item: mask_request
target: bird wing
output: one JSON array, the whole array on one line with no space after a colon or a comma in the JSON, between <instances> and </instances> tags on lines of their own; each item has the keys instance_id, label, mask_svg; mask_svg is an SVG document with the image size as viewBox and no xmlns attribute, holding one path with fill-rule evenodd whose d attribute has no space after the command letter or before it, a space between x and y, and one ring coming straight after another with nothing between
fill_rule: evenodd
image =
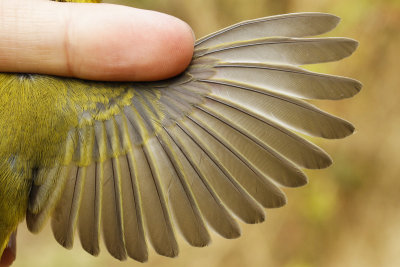
<instances>
[{"instance_id":1,"label":"bird wing","mask_svg":"<svg viewBox=\"0 0 400 267\"><path fill-rule=\"evenodd\" d=\"M27 215L29 230L39 232L51 213L53 233L58 242L68 248L72 247L76 228L84 249L95 256L99 253L99 241L101 231L108 251L116 258L122 260L128 257L145 262L148 257L147 243L151 244L158 254L174 257L179 253L175 232L179 232L192 246L205 246L210 242L209 227L225 238L236 238L241 234L236 217L247 223L258 223L265 219L264 208L275 208L285 204L286 198L280 187L297 187L307 183L307 178L300 168L317 169L329 166L332 160L325 152L299 135L299 133L326 138L342 138L351 134L354 129L350 123L327 113L306 102L305 99L340 99L354 96L360 89L362 84L352 79L311 72L297 66L339 60L350 55L357 47L357 41L344 38L303 38L328 32L337 25L339 19L332 15L317 13L300 13L263 18L239 23L196 41L194 59L184 74L166 81L146 83L111 83L69 80L70 95L84 91L92 96L73 100L74 105L80 106L79 124L70 131L66 140L63 162L50 167L42 167L37 172Z\"/></svg>"}]
</instances>

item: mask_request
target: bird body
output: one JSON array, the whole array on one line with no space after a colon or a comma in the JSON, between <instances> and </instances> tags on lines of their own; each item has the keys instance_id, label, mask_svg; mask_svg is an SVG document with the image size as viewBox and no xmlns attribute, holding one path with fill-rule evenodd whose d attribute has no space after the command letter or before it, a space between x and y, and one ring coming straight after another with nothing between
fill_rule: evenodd
<instances>
[{"instance_id":1,"label":"bird body","mask_svg":"<svg viewBox=\"0 0 400 267\"><path fill-rule=\"evenodd\" d=\"M300 136L296 132L327 138L342 138L352 133L354 129L350 123L326 113L307 103L304 99L339 99L353 96L361 89L360 83L352 79L310 72L297 66L301 65L338 60L351 54L358 45L354 40L343 38L302 38L323 33L334 28L338 22L338 17L320 13L300 13L258 19L240 23L205 37L196 42L192 63L184 73L167 81L138 83L100 82L33 74L0 74L0 230L0 253L4 250L10 235L25 217L32 233L40 231L50 216L55 239L66 248L72 247L77 229L84 249L94 255L98 255L101 232L108 251L116 258L122 260L128 257L145 262L148 256L147 242L161 255L175 256L179 253L175 237L177 229L192 246L205 246L210 242L209 227L226 238L235 238L241 234L234 215L248 224L264 221L264 208L280 207L287 201L280 186L294 187L303 185L308 181L301 168L317 169L329 166L332 160L325 152Z\"/></svg>"}]
</instances>

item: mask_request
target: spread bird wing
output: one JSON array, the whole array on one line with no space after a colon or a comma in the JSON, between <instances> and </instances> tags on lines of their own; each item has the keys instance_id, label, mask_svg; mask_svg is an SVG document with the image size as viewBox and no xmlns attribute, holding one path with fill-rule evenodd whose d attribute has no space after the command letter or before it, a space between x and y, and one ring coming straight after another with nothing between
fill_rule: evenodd
<instances>
[{"instance_id":1,"label":"spread bird wing","mask_svg":"<svg viewBox=\"0 0 400 267\"><path fill-rule=\"evenodd\" d=\"M193 246L205 246L210 242L209 227L225 238L236 238L241 234L236 218L248 223L258 223L265 219L264 208L275 208L285 204L286 198L280 187L297 187L308 183L302 168L317 169L329 166L332 160L324 151L299 135L303 134L331 139L349 136L355 130L349 122L331 115L306 102L306 99L339 99L351 97L360 90L361 84L353 79L311 72L298 67L302 65L339 60L350 55L357 47L357 41L344 38L304 38L329 31L337 25L339 19L332 15L317 13L303 13L270 17L242 22L197 40L193 60L184 74L166 81L145 83L107 83L66 79L67 99L81 111L77 112L79 124L71 129L65 142L64 159L60 164L38 169L27 213L27 221L30 231L38 232L50 214L53 232L58 242L68 248L72 247L76 229L84 249L94 255L98 255L101 232L108 251L116 258L122 260L130 257L141 262L148 259L148 242L161 255L173 257L178 254L177 231Z\"/></svg>"}]
</instances>

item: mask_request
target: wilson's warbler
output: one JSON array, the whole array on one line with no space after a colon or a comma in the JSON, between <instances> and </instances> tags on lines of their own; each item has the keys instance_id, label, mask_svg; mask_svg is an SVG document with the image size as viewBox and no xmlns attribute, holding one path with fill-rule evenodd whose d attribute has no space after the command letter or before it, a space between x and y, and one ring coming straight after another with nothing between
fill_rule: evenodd
<instances>
[{"instance_id":1,"label":"wilson's warbler","mask_svg":"<svg viewBox=\"0 0 400 267\"><path fill-rule=\"evenodd\" d=\"M287 201L279 186L295 187L307 184L307 178L300 168L317 169L329 166L332 160L324 151L301 137L297 133L333 139L350 135L354 129L350 123L326 113L302 99L341 99L353 96L361 90L361 84L353 79L310 72L297 66L339 60L352 54L358 42L345 38L304 38L324 33L333 29L340 20L334 15L318 13L299 13L262 18L238 23L196 41L193 59L188 69L177 77L159 82L135 83L100 82L33 74L0 74L0 255L6 247L10 237L20 222L26 218L28 228L35 233L41 230L49 217L56 241L68 248L72 247L76 229L85 251L96 256L99 252L100 231L108 251L116 258L122 260L129 257L142 262L148 259L147 240L159 254L173 257L179 253L175 232L179 232L193 246L205 246L211 241L207 225L226 238L236 238L241 234L235 216L248 224L264 221L264 208L280 207ZM77 0L69 2L99 2Z\"/></svg>"}]
</instances>

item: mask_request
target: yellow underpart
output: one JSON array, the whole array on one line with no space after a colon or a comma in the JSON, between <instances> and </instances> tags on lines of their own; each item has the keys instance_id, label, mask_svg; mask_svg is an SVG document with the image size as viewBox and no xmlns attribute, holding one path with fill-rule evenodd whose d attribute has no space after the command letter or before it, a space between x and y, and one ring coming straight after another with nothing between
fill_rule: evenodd
<instances>
[{"instance_id":1,"label":"yellow underpart","mask_svg":"<svg viewBox=\"0 0 400 267\"><path fill-rule=\"evenodd\" d=\"M0 94L1 98L0 105L0 158L18 158L20 163L22 161L28 162L33 167L39 165L49 165L48 159L54 160L62 156L59 152L64 147L59 147L65 143L68 132L72 126L78 126L77 114L78 110L74 109L68 104L67 93L67 87L63 82L54 78L46 76L36 76L8 74L0 74Z\"/></svg>"}]
</instances>

